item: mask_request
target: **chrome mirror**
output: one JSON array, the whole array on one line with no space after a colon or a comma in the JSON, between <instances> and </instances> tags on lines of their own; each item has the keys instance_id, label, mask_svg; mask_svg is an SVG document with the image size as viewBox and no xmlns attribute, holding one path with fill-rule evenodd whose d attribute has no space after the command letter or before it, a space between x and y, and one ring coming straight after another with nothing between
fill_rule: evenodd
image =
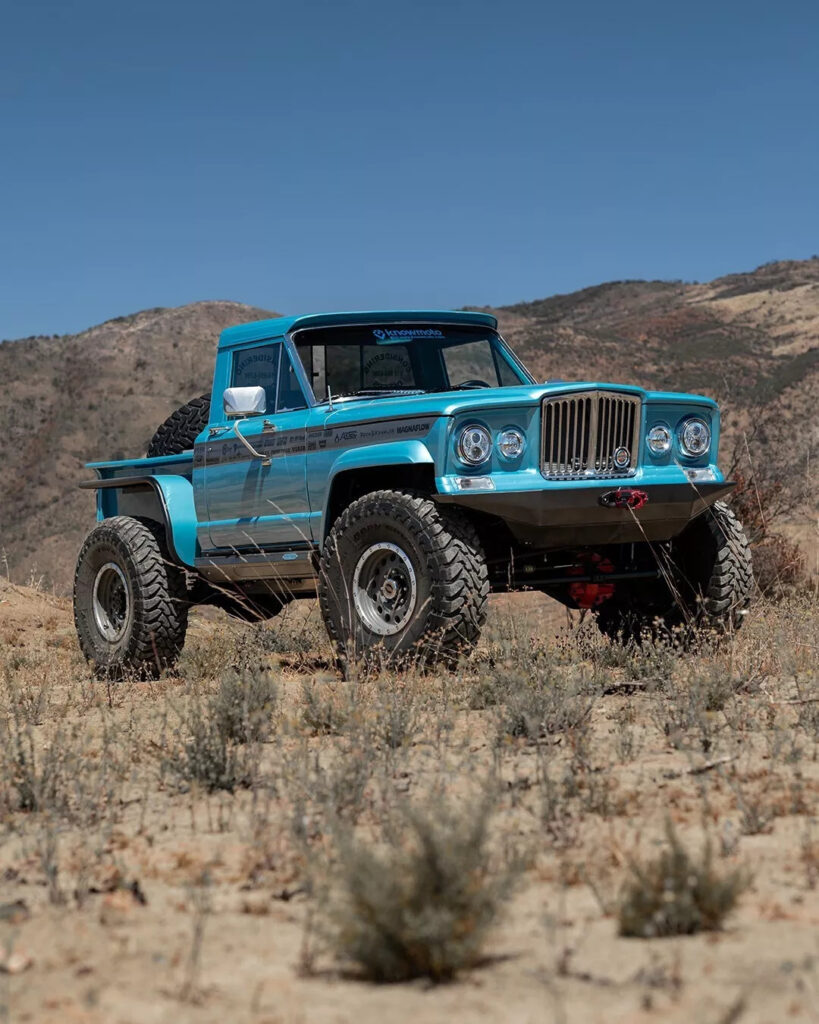
<instances>
[{"instance_id":1,"label":"chrome mirror","mask_svg":"<svg viewBox=\"0 0 819 1024\"><path fill-rule=\"evenodd\" d=\"M248 386L246 387L229 387L223 391L223 406L225 415L229 418L239 418L264 414L266 410L266 392L261 386Z\"/></svg>"}]
</instances>

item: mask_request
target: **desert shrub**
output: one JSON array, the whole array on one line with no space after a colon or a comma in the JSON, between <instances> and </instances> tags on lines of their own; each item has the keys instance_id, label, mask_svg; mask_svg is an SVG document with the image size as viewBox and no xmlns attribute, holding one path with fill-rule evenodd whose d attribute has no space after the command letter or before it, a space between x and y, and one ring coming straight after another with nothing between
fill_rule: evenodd
<instances>
[{"instance_id":1,"label":"desert shrub","mask_svg":"<svg viewBox=\"0 0 819 1024\"><path fill-rule=\"evenodd\" d=\"M586 731L595 696L590 690L583 676L567 676L562 673L543 672L529 678L522 674L507 678L507 692L506 701L500 712L500 727L499 732L501 737L521 738L534 742L554 733Z\"/></svg>"},{"instance_id":2,"label":"desert shrub","mask_svg":"<svg viewBox=\"0 0 819 1024\"><path fill-rule=\"evenodd\" d=\"M439 983L478 963L489 930L510 887L514 873L508 868L492 872L488 847L489 802L459 813L440 805L434 811L408 810L405 825L378 849L348 836L339 844L336 877L339 895L330 904L329 932L334 950L343 959L356 965L368 979L383 982L399 982L423 976Z\"/></svg>"},{"instance_id":3,"label":"desert shrub","mask_svg":"<svg viewBox=\"0 0 819 1024\"><path fill-rule=\"evenodd\" d=\"M202 680L215 679L227 673L262 672L268 671L272 660L280 654L304 653L315 648L319 641L314 628L308 629L305 623L290 622L286 611L272 623L223 626L214 635L204 638L192 636L181 653L177 668L178 673L192 685L198 685Z\"/></svg>"},{"instance_id":4,"label":"desert shrub","mask_svg":"<svg viewBox=\"0 0 819 1024\"><path fill-rule=\"evenodd\" d=\"M576 844L579 838L579 815L572 797L574 789L568 777L568 768L562 778L553 772L548 762L544 760L539 769L539 814L540 822L553 849L567 849Z\"/></svg>"},{"instance_id":5,"label":"desert shrub","mask_svg":"<svg viewBox=\"0 0 819 1024\"><path fill-rule=\"evenodd\" d=\"M74 750L62 743L58 735L56 744L38 744L34 730L29 723L16 716L10 716L0 727L0 800L7 811L39 811L50 810L61 812L67 807L66 785L74 759Z\"/></svg>"},{"instance_id":6,"label":"desert shrub","mask_svg":"<svg viewBox=\"0 0 819 1024\"><path fill-rule=\"evenodd\" d=\"M8 812L22 811L48 815L52 820L86 827L108 817L115 817L124 771L122 762L125 745L109 721L103 719L101 733L95 738L89 733L85 722L68 724L62 722L43 733L36 730L17 713L0 722L0 810Z\"/></svg>"},{"instance_id":7,"label":"desert shrub","mask_svg":"<svg viewBox=\"0 0 819 1024\"><path fill-rule=\"evenodd\" d=\"M179 722L173 739L163 757L163 767L183 782L199 784L209 791L222 790L233 792L236 788L252 786L257 773L259 756L258 743L269 738L273 728L272 714L277 696L276 686L265 673L247 672L240 675L226 675L215 693L210 695L194 694L179 713Z\"/></svg>"},{"instance_id":8,"label":"desert shrub","mask_svg":"<svg viewBox=\"0 0 819 1024\"><path fill-rule=\"evenodd\" d=\"M45 658L34 658L24 652L11 649L0 654L0 677L3 681L5 691L8 696L6 702L12 715L19 718L32 725L42 725L50 705L52 681L50 667Z\"/></svg>"},{"instance_id":9,"label":"desert shrub","mask_svg":"<svg viewBox=\"0 0 819 1024\"><path fill-rule=\"evenodd\" d=\"M737 433L729 463L728 478L735 480L737 485L730 498L732 507L742 523L751 546L755 579L761 593L771 600L781 600L805 582L805 560L798 546L782 535L779 528L792 514L811 503L810 474L805 471L810 454L809 447L801 448L792 444L790 417L782 416L781 403L773 402L753 410L750 430ZM777 453L777 459L769 458L772 451Z\"/></svg>"},{"instance_id":10,"label":"desert shrub","mask_svg":"<svg viewBox=\"0 0 819 1024\"><path fill-rule=\"evenodd\" d=\"M376 737L379 743L384 745L388 751L395 751L410 744L419 729L419 716L412 690L408 687L387 682L379 687L376 700L375 715Z\"/></svg>"},{"instance_id":11,"label":"desert shrub","mask_svg":"<svg viewBox=\"0 0 819 1024\"><path fill-rule=\"evenodd\" d=\"M805 557L798 545L775 533L768 533L752 550L754 577L761 593L764 597L776 600L805 583Z\"/></svg>"},{"instance_id":12,"label":"desert shrub","mask_svg":"<svg viewBox=\"0 0 819 1024\"><path fill-rule=\"evenodd\" d=\"M210 702L216 728L230 741L237 743L262 742L268 739L273 729L272 717L278 703L278 687L268 672L246 670L242 672L228 672L222 677L217 691Z\"/></svg>"},{"instance_id":13,"label":"desert shrub","mask_svg":"<svg viewBox=\"0 0 819 1024\"><path fill-rule=\"evenodd\" d=\"M469 682L466 701L469 710L484 710L501 704L506 698L508 691L508 679L506 675L500 673L490 665L485 664L480 666L476 677Z\"/></svg>"},{"instance_id":14,"label":"desert shrub","mask_svg":"<svg viewBox=\"0 0 819 1024\"><path fill-rule=\"evenodd\" d=\"M250 778L244 770L238 745L231 742L198 701L185 716L179 741L165 757L165 766L183 782L195 782L209 791L224 790L231 792L241 786L250 785Z\"/></svg>"},{"instance_id":15,"label":"desert shrub","mask_svg":"<svg viewBox=\"0 0 819 1024\"><path fill-rule=\"evenodd\" d=\"M309 683L305 681L302 686L301 696L302 700L301 720L305 727L314 735L337 735L341 733L349 719L354 698L353 694L331 684L319 682Z\"/></svg>"},{"instance_id":16,"label":"desert shrub","mask_svg":"<svg viewBox=\"0 0 819 1024\"><path fill-rule=\"evenodd\" d=\"M710 841L706 845L700 859L693 858L682 844L669 819L666 825L667 847L654 860L642 865L633 860L630 866L631 877L624 887L619 908L619 933L624 936L648 938L695 934L701 931L718 930L750 881L746 872L740 869L720 873L714 869Z\"/></svg>"},{"instance_id":17,"label":"desert shrub","mask_svg":"<svg viewBox=\"0 0 819 1024\"><path fill-rule=\"evenodd\" d=\"M611 680L610 669L621 669L626 680L652 681L661 686L671 678L679 662L683 639L676 631L668 632L661 620L657 621L651 628L646 627L639 640L624 638L619 641L590 643L587 635L583 641L582 651L592 660L598 678L604 683Z\"/></svg>"},{"instance_id":18,"label":"desert shrub","mask_svg":"<svg viewBox=\"0 0 819 1024\"><path fill-rule=\"evenodd\" d=\"M332 760L322 762L317 755L312 774L311 798L331 822L338 820L356 821L364 810L366 790L372 776L374 761L374 752L365 745L351 744L338 750Z\"/></svg>"}]
</instances>

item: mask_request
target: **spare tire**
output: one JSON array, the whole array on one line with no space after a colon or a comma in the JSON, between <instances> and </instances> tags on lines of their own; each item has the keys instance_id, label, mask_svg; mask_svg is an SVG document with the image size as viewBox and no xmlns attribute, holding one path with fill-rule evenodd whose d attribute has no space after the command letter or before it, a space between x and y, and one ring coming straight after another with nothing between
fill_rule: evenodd
<instances>
[{"instance_id":1,"label":"spare tire","mask_svg":"<svg viewBox=\"0 0 819 1024\"><path fill-rule=\"evenodd\" d=\"M196 437L202 432L207 425L209 418L211 395L205 394L190 401L170 415L155 432L147 450L147 458L178 454L193 448Z\"/></svg>"}]
</instances>

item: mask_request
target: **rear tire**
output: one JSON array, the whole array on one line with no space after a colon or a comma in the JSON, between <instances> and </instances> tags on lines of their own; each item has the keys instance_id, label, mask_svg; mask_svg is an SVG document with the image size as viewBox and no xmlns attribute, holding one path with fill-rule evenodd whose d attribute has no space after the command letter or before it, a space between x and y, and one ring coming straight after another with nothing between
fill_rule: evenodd
<instances>
[{"instance_id":1,"label":"rear tire","mask_svg":"<svg viewBox=\"0 0 819 1024\"><path fill-rule=\"evenodd\" d=\"M172 413L160 426L155 433L148 447L147 458L178 454L192 449L196 439L208 424L210 412L211 394L206 394L192 400Z\"/></svg>"},{"instance_id":2,"label":"rear tire","mask_svg":"<svg viewBox=\"0 0 819 1024\"><path fill-rule=\"evenodd\" d=\"M699 629L710 629L723 633L733 632L741 626L750 603L753 586L752 559L749 544L739 521L729 506L722 502L716 502L688 525L681 535L670 544L667 570L671 582L663 581L651 588L621 590L603 604L597 614L598 627L606 636L626 642L640 639L645 633L674 635L685 643L693 639Z\"/></svg>"},{"instance_id":3,"label":"rear tire","mask_svg":"<svg viewBox=\"0 0 819 1024\"><path fill-rule=\"evenodd\" d=\"M174 664L183 646L187 627L188 597L184 572L169 561L162 527L152 520L120 516L104 520L88 536L79 555L74 584L74 617L80 648L98 675L116 679L131 673L144 677L155 677Z\"/></svg>"},{"instance_id":4,"label":"rear tire","mask_svg":"<svg viewBox=\"0 0 819 1024\"><path fill-rule=\"evenodd\" d=\"M420 663L451 662L476 644L486 618L489 583L485 558L475 529L462 513L438 505L426 496L386 490L370 493L353 502L336 521L324 545L319 574L319 601L327 631L343 662L366 657L379 649L391 660L410 655Z\"/></svg>"}]
</instances>

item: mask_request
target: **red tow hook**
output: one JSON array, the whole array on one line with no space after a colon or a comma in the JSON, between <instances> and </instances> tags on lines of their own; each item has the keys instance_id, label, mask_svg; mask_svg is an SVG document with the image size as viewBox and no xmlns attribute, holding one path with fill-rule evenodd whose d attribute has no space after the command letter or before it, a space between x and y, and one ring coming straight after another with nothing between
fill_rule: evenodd
<instances>
[{"instance_id":1,"label":"red tow hook","mask_svg":"<svg viewBox=\"0 0 819 1024\"><path fill-rule=\"evenodd\" d=\"M628 488L619 488L616 490L607 492L600 497L599 501L604 507L617 508L626 508L634 510L639 510L648 503L649 497L647 493L640 490Z\"/></svg>"}]
</instances>

